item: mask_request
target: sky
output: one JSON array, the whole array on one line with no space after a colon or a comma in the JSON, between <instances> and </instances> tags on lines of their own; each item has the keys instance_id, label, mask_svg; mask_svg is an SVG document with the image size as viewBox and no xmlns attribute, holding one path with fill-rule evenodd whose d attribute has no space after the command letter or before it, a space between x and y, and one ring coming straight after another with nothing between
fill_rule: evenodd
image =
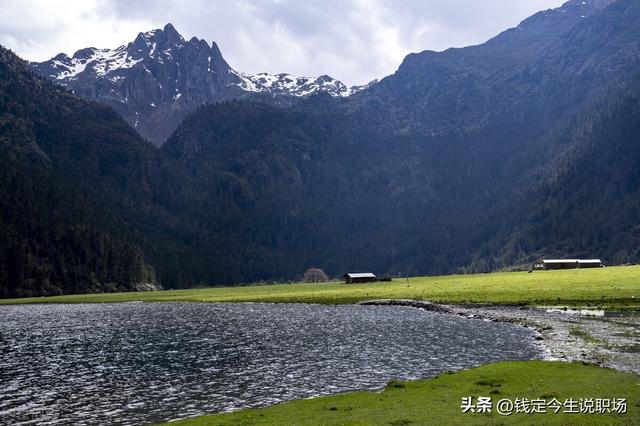
<instances>
[{"instance_id":1,"label":"sky","mask_svg":"<svg viewBox=\"0 0 640 426\"><path fill-rule=\"evenodd\" d=\"M349 85L359 85L393 73L408 53L429 50L440 51L450 47L462 47L481 43L538 11L560 6L565 0L79 0L0 0L2 11L0 18L0 44L11 49L25 59L33 61L46 60L63 51L70 55L83 47L114 48L134 40L138 33L162 27L169 22L188 40L193 36L217 43L227 61L235 70L252 73L264 72L275 73L285 72L301 76L331 75Z\"/></svg>"}]
</instances>

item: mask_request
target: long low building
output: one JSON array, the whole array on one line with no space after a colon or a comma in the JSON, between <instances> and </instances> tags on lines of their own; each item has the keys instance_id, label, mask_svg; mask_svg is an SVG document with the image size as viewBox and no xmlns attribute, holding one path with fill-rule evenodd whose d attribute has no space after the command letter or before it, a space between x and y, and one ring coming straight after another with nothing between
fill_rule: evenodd
<instances>
[{"instance_id":1,"label":"long low building","mask_svg":"<svg viewBox=\"0 0 640 426\"><path fill-rule=\"evenodd\" d=\"M377 276L372 273L346 273L344 275L345 283L360 283L373 282L377 281Z\"/></svg>"},{"instance_id":2,"label":"long low building","mask_svg":"<svg viewBox=\"0 0 640 426\"><path fill-rule=\"evenodd\" d=\"M545 259L542 261L543 269L547 270L562 269L573 269L592 268L596 268L604 266L600 259Z\"/></svg>"}]
</instances>

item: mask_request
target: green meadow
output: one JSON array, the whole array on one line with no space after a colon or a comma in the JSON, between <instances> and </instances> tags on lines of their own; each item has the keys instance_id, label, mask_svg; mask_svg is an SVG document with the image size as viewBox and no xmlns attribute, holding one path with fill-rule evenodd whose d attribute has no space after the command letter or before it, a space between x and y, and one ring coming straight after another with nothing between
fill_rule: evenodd
<instances>
[{"instance_id":1,"label":"green meadow","mask_svg":"<svg viewBox=\"0 0 640 426\"><path fill-rule=\"evenodd\" d=\"M257 302L343 304L373 299L410 299L457 304L561 305L582 306L596 306L605 308L635 310L640 309L640 266L627 266L577 270L493 273L487 274L400 278L387 282L348 285L341 282L256 285L142 292L92 294L0 300L0 304L33 303L83 303L139 301L154 302L182 301L197 302Z\"/></svg>"}]
</instances>

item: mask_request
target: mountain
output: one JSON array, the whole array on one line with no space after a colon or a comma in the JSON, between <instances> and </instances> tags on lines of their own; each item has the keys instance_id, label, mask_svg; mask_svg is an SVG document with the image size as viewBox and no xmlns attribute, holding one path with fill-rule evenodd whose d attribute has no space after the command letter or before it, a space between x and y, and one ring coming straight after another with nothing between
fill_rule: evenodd
<instances>
[{"instance_id":1,"label":"mountain","mask_svg":"<svg viewBox=\"0 0 640 426\"><path fill-rule=\"evenodd\" d=\"M115 111L101 103L82 98L36 75L30 65L0 46L0 236L0 297L12 297L151 289L162 287L182 287L209 282L226 283L246 282L271 277L285 278L270 247L263 242L244 238L250 228L237 225L227 227L221 222L213 225L199 215L199 200L205 190L208 202L214 199L213 191L220 191L218 198L232 200L234 189L221 185L198 188L193 181L182 178L189 171L173 169L173 161L161 150L145 141ZM224 203L216 207L218 217L224 216Z\"/></svg>"},{"instance_id":2,"label":"mountain","mask_svg":"<svg viewBox=\"0 0 640 426\"><path fill-rule=\"evenodd\" d=\"M207 223L241 224L236 238L263 243L264 253L277 254L278 266L270 271L271 276L287 275L306 266L320 265L333 274L349 269L381 271L392 274L445 273L455 271L484 271L529 264L544 255L602 257L609 262L637 261L637 216L632 196L639 188L633 161L622 159L623 152L634 153L638 132L634 106L640 43L640 6L632 0L604 1L569 1L560 8L539 13L480 46L408 55L397 72L369 89L346 98L316 96L285 109L257 105L231 104L205 106L185 119L162 149L173 158L172 168L189 171L183 177L202 191L193 204L195 217L206 218ZM607 154L584 154L584 147L606 147L615 140ZM611 163L601 172L594 162L604 167L599 158L607 158ZM612 105L599 113L592 105ZM600 132L585 131L598 123ZM620 105L627 105L627 115L621 115ZM580 180L588 169L594 176Z\"/></svg>"},{"instance_id":3,"label":"mountain","mask_svg":"<svg viewBox=\"0 0 640 426\"><path fill-rule=\"evenodd\" d=\"M170 23L163 28L139 34L134 41L114 49L85 48L77 51L71 58L62 52L48 61L31 64L37 73L63 85L81 96L102 101L116 110L144 137L160 146L184 117L199 105L258 94L262 98L276 98L275 102L289 102L293 99L321 92L336 96L346 96L361 89L357 87L350 89L339 81L325 75L315 78L293 76L285 73L274 75L263 73L253 75L235 71L225 60L215 42L210 45L204 40L195 38L186 41Z\"/></svg>"},{"instance_id":4,"label":"mountain","mask_svg":"<svg viewBox=\"0 0 640 426\"><path fill-rule=\"evenodd\" d=\"M0 46L0 236L0 297L27 296L87 292L119 291L158 287L153 268L147 261L140 246L131 242L127 234L131 224L126 222L149 200L149 183L146 171L155 159L156 153L111 108L83 100L37 77L26 63Z\"/></svg>"},{"instance_id":5,"label":"mountain","mask_svg":"<svg viewBox=\"0 0 640 426\"><path fill-rule=\"evenodd\" d=\"M640 3L633 0L571 0L561 7L539 13L479 46L408 55L395 73L350 96L334 96L323 91L288 102L271 102L271 94L235 95L223 101L196 105L161 147L146 143L111 108L76 95L33 74L26 64L5 51L0 59L0 197L1 209L0 284L4 296L66 292L129 290L145 284L173 287L292 279L311 266L321 267L333 278L349 270L366 270L393 275L475 272L526 267L543 256L600 257L607 263L639 262L640 235L640 148ZM275 87L273 78L264 77L262 84Z\"/></svg>"}]
</instances>

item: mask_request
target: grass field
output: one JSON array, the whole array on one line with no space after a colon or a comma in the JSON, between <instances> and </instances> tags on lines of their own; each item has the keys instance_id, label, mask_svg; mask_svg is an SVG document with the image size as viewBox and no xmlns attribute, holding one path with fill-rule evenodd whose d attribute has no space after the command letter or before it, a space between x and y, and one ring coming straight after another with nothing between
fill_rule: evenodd
<instances>
[{"instance_id":1,"label":"grass field","mask_svg":"<svg viewBox=\"0 0 640 426\"><path fill-rule=\"evenodd\" d=\"M591 306L619 309L640 309L640 266L630 266L575 270L497 273L470 275L458 275L397 279L389 283L347 284L339 283L257 285L236 287L218 287L182 290L78 295L0 300L0 304L31 303L82 303L136 301L252 302L345 304L371 299L412 299L446 303L556 305Z\"/></svg>"},{"instance_id":2,"label":"grass field","mask_svg":"<svg viewBox=\"0 0 640 426\"><path fill-rule=\"evenodd\" d=\"M383 392L357 392L285 403L261 409L251 409L202 417L170 423L181 426L220 425L502 425L529 425L534 424L557 425L640 425L640 376L588 365L538 361L506 362L487 365L474 369L441 375L432 379L408 382L391 382ZM547 408L547 413L521 413L504 416L495 413L495 404L502 399L509 399L513 402L517 398L542 399L550 403L554 398L563 403L569 398L579 402L579 398L626 399L627 414L585 414L564 413L564 406L557 415ZM462 397L480 397L491 397L494 407L491 413L461 413Z\"/></svg>"}]
</instances>

